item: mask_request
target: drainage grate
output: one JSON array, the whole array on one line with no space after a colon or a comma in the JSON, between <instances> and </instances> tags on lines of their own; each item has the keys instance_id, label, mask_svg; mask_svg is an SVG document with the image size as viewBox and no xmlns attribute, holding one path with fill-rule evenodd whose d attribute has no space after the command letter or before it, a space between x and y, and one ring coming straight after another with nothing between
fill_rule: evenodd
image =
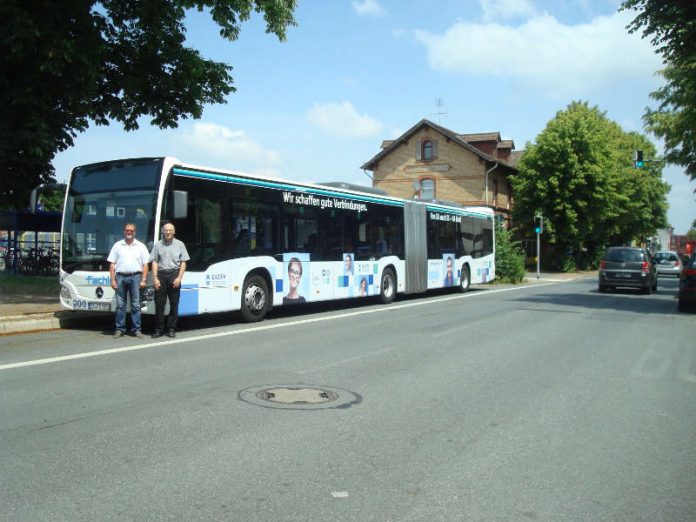
<instances>
[{"instance_id":1,"label":"drainage grate","mask_svg":"<svg viewBox=\"0 0 696 522\"><path fill-rule=\"evenodd\" d=\"M268 385L251 387L240 391L238 395L239 399L248 403L271 408L286 409L302 409L300 410L347 408L362 401L359 395L349 391L333 387L308 385Z\"/></svg>"}]
</instances>

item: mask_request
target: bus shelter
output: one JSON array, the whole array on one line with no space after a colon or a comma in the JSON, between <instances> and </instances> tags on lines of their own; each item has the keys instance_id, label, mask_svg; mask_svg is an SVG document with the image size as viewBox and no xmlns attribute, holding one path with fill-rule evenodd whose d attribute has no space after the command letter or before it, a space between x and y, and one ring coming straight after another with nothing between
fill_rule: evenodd
<instances>
[{"instance_id":1,"label":"bus shelter","mask_svg":"<svg viewBox=\"0 0 696 522\"><path fill-rule=\"evenodd\" d=\"M19 266L22 247L26 248L27 232L30 239L30 248L38 249L41 235L43 233L59 233L61 229L62 212L40 212L34 213L28 210L0 211L0 231L6 231L6 236L0 240L0 249L5 260L5 269L16 274Z\"/></svg>"}]
</instances>

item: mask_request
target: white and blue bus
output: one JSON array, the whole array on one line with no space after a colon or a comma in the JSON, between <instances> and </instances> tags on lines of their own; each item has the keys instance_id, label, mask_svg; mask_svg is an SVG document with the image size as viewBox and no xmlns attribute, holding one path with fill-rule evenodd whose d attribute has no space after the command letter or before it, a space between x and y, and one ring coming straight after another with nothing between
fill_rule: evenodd
<instances>
[{"instance_id":1,"label":"white and blue bus","mask_svg":"<svg viewBox=\"0 0 696 522\"><path fill-rule=\"evenodd\" d=\"M388 196L381 190L342 183L310 184L189 165L168 157L118 160L76 167L70 175L63 216L60 259L60 304L69 310L115 311L116 299L110 284L108 253L128 222L137 224L137 238L151 248L164 222L175 224L177 238L185 242L191 258L182 284L179 312L180 316L239 310L245 321L260 321L274 306L378 295L381 302L390 303L398 293L417 293L450 286L466 293L471 283L491 282L495 273L493 212L483 207L465 207L435 200L406 200ZM150 279L142 298L144 313L154 314L153 290Z\"/></svg>"}]
</instances>

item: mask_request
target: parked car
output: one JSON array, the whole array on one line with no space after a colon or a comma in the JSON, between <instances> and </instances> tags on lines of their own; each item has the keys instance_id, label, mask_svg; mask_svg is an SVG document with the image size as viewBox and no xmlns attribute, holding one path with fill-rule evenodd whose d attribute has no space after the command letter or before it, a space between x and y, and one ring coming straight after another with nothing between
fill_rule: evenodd
<instances>
[{"instance_id":1,"label":"parked car","mask_svg":"<svg viewBox=\"0 0 696 522\"><path fill-rule=\"evenodd\" d=\"M623 287L638 288L647 294L657 290L657 274L651 256L647 250L635 247L609 247L600 263L599 272L599 291L604 292L611 288Z\"/></svg>"},{"instance_id":2,"label":"parked car","mask_svg":"<svg viewBox=\"0 0 696 522\"><path fill-rule=\"evenodd\" d=\"M660 252L656 252L653 258L658 276L667 275L678 277L680 276L683 266L682 261L677 253L672 251L662 251Z\"/></svg>"},{"instance_id":3,"label":"parked car","mask_svg":"<svg viewBox=\"0 0 696 522\"><path fill-rule=\"evenodd\" d=\"M687 306L696 304L696 253L692 255L684 266L680 276L680 280L678 298L678 309L682 311L686 310Z\"/></svg>"}]
</instances>

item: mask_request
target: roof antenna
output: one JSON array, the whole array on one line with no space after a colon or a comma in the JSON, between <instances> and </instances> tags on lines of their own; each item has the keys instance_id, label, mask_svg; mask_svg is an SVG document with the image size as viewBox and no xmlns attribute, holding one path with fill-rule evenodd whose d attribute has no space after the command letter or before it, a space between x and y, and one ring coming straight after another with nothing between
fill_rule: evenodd
<instances>
[{"instance_id":1,"label":"roof antenna","mask_svg":"<svg viewBox=\"0 0 696 522\"><path fill-rule=\"evenodd\" d=\"M443 112L444 101L442 97L438 97L437 99L436 97L436 104L438 108L438 112L435 114L438 118L438 125L442 124L441 123L441 116L447 116L447 112Z\"/></svg>"}]
</instances>

